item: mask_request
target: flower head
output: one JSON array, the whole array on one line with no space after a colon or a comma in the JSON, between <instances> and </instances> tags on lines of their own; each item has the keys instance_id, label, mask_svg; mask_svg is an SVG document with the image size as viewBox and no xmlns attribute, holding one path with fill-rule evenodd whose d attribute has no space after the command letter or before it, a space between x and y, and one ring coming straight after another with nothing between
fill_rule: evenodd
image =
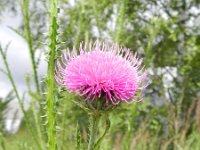
<instances>
[{"instance_id":1,"label":"flower head","mask_svg":"<svg viewBox=\"0 0 200 150\"><path fill-rule=\"evenodd\" d=\"M86 101L88 100L93 101L99 99L104 100L107 106L110 102L112 105L116 105L122 102L131 102L137 97L136 93L144 88L143 82L146 77L146 71L140 68L142 60L137 58L136 54L134 54L128 49L120 47L118 44L114 44L110 45L96 41L94 44L90 43L88 47L80 45L79 52L74 48L72 52L68 51L64 52L61 58L61 61L57 61L56 73L55 78L58 84L63 86L67 88L71 92L73 92L81 96L84 96Z\"/></svg>"}]
</instances>

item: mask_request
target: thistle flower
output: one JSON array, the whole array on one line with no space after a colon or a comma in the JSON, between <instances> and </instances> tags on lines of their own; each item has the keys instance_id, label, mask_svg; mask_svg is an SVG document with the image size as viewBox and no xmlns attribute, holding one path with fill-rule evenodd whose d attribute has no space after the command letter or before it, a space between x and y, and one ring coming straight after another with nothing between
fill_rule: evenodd
<instances>
[{"instance_id":1,"label":"thistle flower","mask_svg":"<svg viewBox=\"0 0 200 150\"><path fill-rule=\"evenodd\" d=\"M85 97L85 101L93 101L99 99L105 102L107 106L110 102L113 105L117 105L121 102L130 102L134 101L137 97L137 92L140 91L146 87L143 83L146 77L147 73L140 68L141 67L142 59L140 59L128 49L120 47L118 44L114 44L110 45L96 41L93 45L91 42L87 48L81 44L78 52L74 47L72 52L68 51L64 51L60 61L57 61L56 71L55 75L55 79L59 85L61 85L68 89L69 91Z\"/></svg>"}]
</instances>

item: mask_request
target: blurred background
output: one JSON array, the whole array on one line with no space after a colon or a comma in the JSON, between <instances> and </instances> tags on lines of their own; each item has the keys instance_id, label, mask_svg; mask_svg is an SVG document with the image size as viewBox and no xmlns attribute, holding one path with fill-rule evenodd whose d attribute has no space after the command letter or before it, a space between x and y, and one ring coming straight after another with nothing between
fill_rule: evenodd
<instances>
[{"instance_id":1,"label":"blurred background","mask_svg":"<svg viewBox=\"0 0 200 150\"><path fill-rule=\"evenodd\" d=\"M112 149L119 150L156 150L163 149L172 150L176 149L181 150L200 150L200 37L200 0L127 0L59 0L59 16L58 20L59 30L59 40L63 42L60 46L60 50L71 49L74 44L78 49L80 41L87 42L98 39L102 41L116 42L123 46L130 48L133 52L137 52L144 60L145 67L148 71L150 84L143 94L143 103L134 103L127 106L123 105L119 108L120 113L114 112L111 115L112 126L102 149L108 150ZM30 92L37 93L34 86L29 49L27 42L23 37L26 31L24 18L22 12L19 0L0 0L0 44L4 49L9 44L6 56L15 83L20 96L24 97L24 106L27 112L29 112L32 99ZM20 108L8 76L4 73L5 65L1 57L0 62L0 132L2 135L0 138L7 147L8 150L14 150L16 146L22 147L25 149L34 149L31 139L26 138L30 136L24 123L26 121ZM47 69L47 44L48 40L47 35L49 25L47 1L30 0L29 15L30 27L33 40L34 58L37 63L37 72L40 87L45 89L43 81L45 77ZM77 98L72 95L66 94L58 107L67 119L63 120L58 117L58 125L62 121L63 127L71 129L65 132L63 141L73 150L73 142L75 129L78 120L81 127L80 131L83 135L81 140L86 142L87 135L85 126L87 126L86 115L83 111L78 109L70 100Z\"/></svg>"}]
</instances>

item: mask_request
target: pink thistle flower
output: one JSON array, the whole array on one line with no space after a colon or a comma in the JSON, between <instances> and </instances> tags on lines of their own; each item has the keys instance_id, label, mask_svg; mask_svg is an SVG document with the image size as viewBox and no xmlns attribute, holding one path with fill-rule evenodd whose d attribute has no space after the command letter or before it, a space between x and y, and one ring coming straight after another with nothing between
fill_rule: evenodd
<instances>
[{"instance_id":1,"label":"pink thistle flower","mask_svg":"<svg viewBox=\"0 0 200 150\"><path fill-rule=\"evenodd\" d=\"M80 45L79 54L76 53L78 52L74 47L72 52L68 51L64 52L61 58L61 61L57 61L57 65L56 70L55 79L59 85L61 85L68 89L69 91L85 97L85 101L89 100L93 101L97 99L104 99L107 106L110 102L112 105L116 105L122 102L131 102L138 98L136 92L143 90L146 86L142 84L146 78L147 72L139 68L141 67L142 59L140 59L128 49L120 47L116 44L108 45L110 44L100 43L97 40L92 46L91 42L87 48L82 46L82 44Z\"/></svg>"}]
</instances>

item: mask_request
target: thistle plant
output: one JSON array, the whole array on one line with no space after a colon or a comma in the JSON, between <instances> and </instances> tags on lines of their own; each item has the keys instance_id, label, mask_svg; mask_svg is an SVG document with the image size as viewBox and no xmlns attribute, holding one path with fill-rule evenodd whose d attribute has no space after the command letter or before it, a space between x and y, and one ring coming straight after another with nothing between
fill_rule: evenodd
<instances>
[{"instance_id":1,"label":"thistle plant","mask_svg":"<svg viewBox=\"0 0 200 150\"><path fill-rule=\"evenodd\" d=\"M59 85L64 87L70 92L80 96L84 98L83 102L75 102L81 107L85 109L88 113L90 117L90 124L89 128L90 132L90 137L88 145L88 150L97 149L99 146L110 126L109 116L109 111L122 103L129 103L137 100L142 95L138 95L146 86L144 83L147 73L143 69L140 69L142 63L142 59L139 59L136 54L133 54L129 49L121 47L117 44L113 44L101 43L97 41L93 45L91 42L88 46L86 45L83 47L81 43L79 50L74 49L70 52L71 51L64 51L61 59L57 61L57 63L55 79ZM106 115L106 129L103 135L97 141L98 130L98 126L100 119L102 115Z\"/></svg>"},{"instance_id":2,"label":"thistle plant","mask_svg":"<svg viewBox=\"0 0 200 150\"><path fill-rule=\"evenodd\" d=\"M57 35L58 37L57 28L58 28L57 21L58 10L57 5L57 0L49 0L49 13L50 15L49 20L50 18L49 37L50 41L49 46L49 58L48 62L47 81L47 95L46 102L47 110L46 108L47 122L47 129L48 145L48 149L51 150L55 150L57 149L56 134L56 115L55 111L56 107L55 103L56 101L56 93L54 77L54 72L56 53L58 41L57 43Z\"/></svg>"}]
</instances>

